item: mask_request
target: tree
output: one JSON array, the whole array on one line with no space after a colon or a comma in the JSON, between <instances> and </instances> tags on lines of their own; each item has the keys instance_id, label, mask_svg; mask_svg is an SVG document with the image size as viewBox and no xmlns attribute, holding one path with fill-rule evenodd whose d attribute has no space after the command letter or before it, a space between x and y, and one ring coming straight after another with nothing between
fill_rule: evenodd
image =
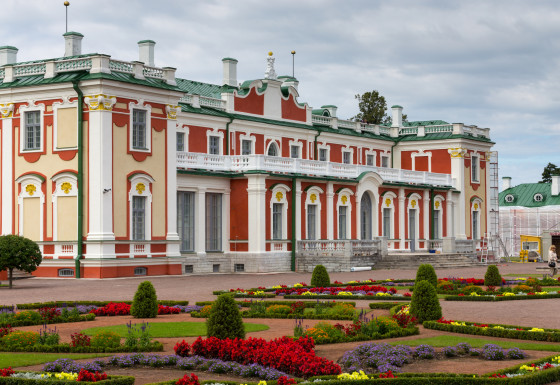
<instances>
[{"instance_id":1,"label":"tree","mask_svg":"<svg viewBox=\"0 0 560 385\"><path fill-rule=\"evenodd\" d=\"M42 261L42 255L38 245L33 241L27 238L16 235L5 235L0 237L0 271L8 269L9 287L12 290L13 270L18 269L30 273L36 270Z\"/></svg>"},{"instance_id":2,"label":"tree","mask_svg":"<svg viewBox=\"0 0 560 385\"><path fill-rule=\"evenodd\" d=\"M387 114L387 106L385 98L376 90L373 91L355 95L355 98L359 100L358 106L360 111L353 119L359 121L370 124L378 124L391 125L392 121L392 117ZM403 123L407 118L406 114L403 114Z\"/></svg>"},{"instance_id":3,"label":"tree","mask_svg":"<svg viewBox=\"0 0 560 385\"><path fill-rule=\"evenodd\" d=\"M436 289L427 281L423 280L415 284L409 310L409 313L413 315L421 323L428 320L439 320L442 316L442 312L437 295Z\"/></svg>"},{"instance_id":4,"label":"tree","mask_svg":"<svg viewBox=\"0 0 560 385\"><path fill-rule=\"evenodd\" d=\"M421 281L425 280L429 282L435 288L437 287L438 279L435 271L432 265L430 264L423 264L421 265L420 265L417 271L416 279L415 280L415 284Z\"/></svg>"},{"instance_id":5,"label":"tree","mask_svg":"<svg viewBox=\"0 0 560 385\"><path fill-rule=\"evenodd\" d=\"M328 273L326 269L323 265L316 265L313 271L311 281L311 286L316 287L328 287L330 284L330 278Z\"/></svg>"},{"instance_id":6,"label":"tree","mask_svg":"<svg viewBox=\"0 0 560 385\"><path fill-rule=\"evenodd\" d=\"M538 183L551 183L552 181L551 175L560 175L560 167L556 166L556 165L549 162L547 166L545 166L545 167L542 174L542 180Z\"/></svg>"},{"instance_id":7,"label":"tree","mask_svg":"<svg viewBox=\"0 0 560 385\"><path fill-rule=\"evenodd\" d=\"M219 295L217 299L212 306L210 313L206 321L207 331L207 337L215 337L219 339L234 338L245 339L245 331L241 314L240 314L238 306L235 302L232 295L227 293Z\"/></svg>"},{"instance_id":8,"label":"tree","mask_svg":"<svg viewBox=\"0 0 560 385\"><path fill-rule=\"evenodd\" d=\"M502 278L496 265L489 265L486 272L484 280L484 284L487 286L501 286L502 284Z\"/></svg>"},{"instance_id":9,"label":"tree","mask_svg":"<svg viewBox=\"0 0 560 385\"><path fill-rule=\"evenodd\" d=\"M145 281L140 283L134 296L133 302L130 311L131 315L135 318L156 318L158 313L158 306L157 297L155 289L150 281Z\"/></svg>"}]
</instances>

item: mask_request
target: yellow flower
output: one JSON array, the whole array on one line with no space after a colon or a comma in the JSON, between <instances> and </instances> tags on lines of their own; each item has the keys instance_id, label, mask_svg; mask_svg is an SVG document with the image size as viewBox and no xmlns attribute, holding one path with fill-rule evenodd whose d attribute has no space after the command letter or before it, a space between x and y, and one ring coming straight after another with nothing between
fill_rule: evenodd
<instances>
[{"instance_id":1,"label":"yellow flower","mask_svg":"<svg viewBox=\"0 0 560 385\"><path fill-rule=\"evenodd\" d=\"M376 296L391 296L389 293L378 292L377 291Z\"/></svg>"},{"instance_id":2,"label":"yellow flower","mask_svg":"<svg viewBox=\"0 0 560 385\"><path fill-rule=\"evenodd\" d=\"M347 292L341 291L336 294L341 296L344 295L353 295L353 293L351 292Z\"/></svg>"},{"instance_id":3,"label":"yellow flower","mask_svg":"<svg viewBox=\"0 0 560 385\"><path fill-rule=\"evenodd\" d=\"M540 328L533 327L533 328L527 331L532 332L544 332L544 329L540 329Z\"/></svg>"},{"instance_id":4,"label":"yellow flower","mask_svg":"<svg viewBox=\"0 0 560 385\"><path fill-rule=\"evenodd\" d=\"M337 379L346 380L365 380L369 379L367 375L361 370L358 372L354 372L351 374L347 373L343 373L337 376Z\"/></svg>"},{"instance_id":5,"label":"yellow flower","mask_svg":"<svg viewBox=\"0 0 560 385\"><path fill-rule=\"evenodd\" d=\"M318 294L313 292L307 291L305 292L304 292L300 295L314 296Z\"/></svg>"},{"instance_id":6,"label":"yellow flower","mask_svg":"<svg viewBox=\"0 0 560 385\"><path fill-rule=\"evenodd\" d=\"M273 289L278 289L283 288L279 285L275 285L277 286L272 286Z\"/></svg>"},{"instance_id":7,"label":"yellow flower","mask_svg":"<svg viewBox=\"0 0 560 385\"><path fill-rule=\"evenodd\" d=\"M493 329L499 329L503 330L505 328L501 326L494 326Z\"/></svg>"},{"instance_id":8,"label":"yellow flower","mask_svg":"<svg viewBox=\"0 0 560 385\"><path fill-rule=\"evenodd\" d=\"M304 286L300 283L297 283L292 286L294 287L300 287Z\"/></svg>"},{"instance_id":9,"label":"yellow flower","mask_svg":"<svg viewBox=\"0 0 560 385\"><path fill-rule=\"evenodd\" d=\"M505 293L504 292L504 296L515 296L515 293L509 292Z\"/></svg>"},{"instance_id":10,"label":"yellow flower","mask_svg":"<svg viewBox=\"0 0 560 385\"><path fill-rule=\"evenodd\" d=\"M265 291L259 290L255 292L254 291L254 295L258 296L266 294L263 292Z\"/></svg>"},{"instance_id":11,"label":"yellow flower","mask_svg":"<svg viewBox=\"0 0 560 385\"><path fill-rule=\"evenodd\" d=\"M480 295L475 292L473 292L469 295L472 296L478 296Z\"/></svg>"},{"instance_id":12,"label":"yellow flower","mask_svg":"<svg viewBox=\"0 0 560 385\"><path fill-rule=\"evenodd\" d=\"M356 283L358 282L353 280L352 281L348 281L347 284L351 284Z\"/></svg>"}]
</instances>

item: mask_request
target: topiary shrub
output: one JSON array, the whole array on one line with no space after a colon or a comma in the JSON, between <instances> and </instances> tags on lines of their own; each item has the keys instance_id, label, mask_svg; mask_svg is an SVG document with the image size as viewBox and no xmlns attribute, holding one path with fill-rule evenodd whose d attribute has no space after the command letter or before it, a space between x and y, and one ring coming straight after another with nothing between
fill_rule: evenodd
<instances>
[{"instance_id":1,"label":"topiary shrub","mask_svg":"<svg viewBox=\"0 0 560 385\"><path fill-rule=\"evenodd\" d=\"M133 302L131 306L130 313L134 318L153 318L157 317L158 311L158 306L157 297L155 289L150 281L145 281L140 283L136 292L134 296Z\"/></svg>"},{"instance_id":2,"label":"topiary shrub","mask_svg":"<svg viewBox=\"0 0 560 385\"><path fill-rule=\"evenodd\" d=\"M428 264L423 264L418 267L416 278L415 281L415 285L419 282L424 280L428 281L435 289L437 287L438 281L436 273L432 265Z\"/></svg>"},{"instance_id":3,"label":"topiary shrub","mask_svg":"<svg viewBox=\"0 0 560 385\"><path fill-rule=\"evenodd\" d=\"M502 278L496 265L489 265L486 272L484 280L484 284L487 286L501 286L502 284Z\"/></svg>"},{"instance_id":4,"label":"topiary shrub","mask_svg":"<svg viewBox=\"0 0 560 385\"><path fill-rule=\"evenodd\" d=\"M245 338L245 331L241 315L232 295L228 294L221 294L212 306L210 313L206 321L207 331L207 337L215 337L221 339L232 338Z\"/></svg>"},{"instance_id":5,"label":"topiary shrub","mask_svg":"<svg viewBox=\"0 0 560 385\"><path fill-rule=\"evenodd\" d=\"M326 287L330 286L330 278L328 273L326 269L323 265L316 265L313 271L311 281L311 286L316 287Z\"/></svg>"},{"instance_id":6,"label":"topiary shrub","mask_svg":"<svg viewBox=\"0 0 560 385\"><path fill-rule=\"evenodd\" d=\"M442 312L437 295L436 289L427 281L423 280L416 283L413 293L410 305L409 312L411 314L421 323L428 320L439 320L442 316Z\"/></svg>"}]
</instances>

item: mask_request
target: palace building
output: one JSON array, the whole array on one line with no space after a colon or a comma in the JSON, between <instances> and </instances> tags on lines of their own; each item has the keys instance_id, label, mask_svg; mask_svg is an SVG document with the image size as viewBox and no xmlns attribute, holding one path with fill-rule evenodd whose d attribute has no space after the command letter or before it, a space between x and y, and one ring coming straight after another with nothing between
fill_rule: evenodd
<instances>
[{"instance_id":1,"label":"palace building","mask_svg":"<svg viewBox=\"0 0 560 385\"><path fill-rule=\"evenodd\" d=\"M253 80L237 81L237 59L223 58L223 81L211 84L176 77L176 68L154 66L154 41L139 41L139 61L122 61L105 54L81 54L82 35L76 32L65 33L65 57L18 63L16 47L0 47L1 234L20 234L38 242L45 258L34 276L102 278L141 275L173 275L201 273L308 271L319 262L333 271L346 271L355 266L369 266L389 253L441 251L445 253L466 252L475 248L486 233L497 233L497 157L487 128L443 121L403 121L402 106L393 105L391 125L374 125L338 118L336 105L309 106L299 94L297 78L277 75L272 54L266 60L266 71Z\"/></svg>"}]
</instances>

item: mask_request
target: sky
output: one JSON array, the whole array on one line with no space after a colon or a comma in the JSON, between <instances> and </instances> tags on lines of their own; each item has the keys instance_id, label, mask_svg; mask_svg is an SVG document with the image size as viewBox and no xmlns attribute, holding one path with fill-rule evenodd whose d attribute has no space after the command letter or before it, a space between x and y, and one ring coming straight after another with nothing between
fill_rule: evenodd
<instances>
[{"instance_id":1,"label":"sky","mask_svg":"<svg viewBox=\"0 0 560 385\"><path fill-rule=\"evenodd\" d=\"M216 84L222 81L222 57L238 58L238 81L263 78L268 51L274 52L277 75L292 75L292 58L291 51L295 50L295 75L299 81L299 101L316 108L329 103L338 106L337 117L348 120L359 112L355 95L377 89L386 99L389 107L394 104L402 105L409 120L441 120L488 128L499 155L499 176L511 176L513 185L538 182L545 166L550 162L560 166L560 10L557 1L479 0L234 0L142 0L98 1L70 0L68 11L68 30L83 33L82 53L106 53L113 58L127 61L138 60L138 40L155 40L155 65L177 67L177 77ZM3 0L3 17L0 26L0 45L12 45L18 48L18 61L64 56L65 8L62 0Z\"/></svg>"}]
</instances>

